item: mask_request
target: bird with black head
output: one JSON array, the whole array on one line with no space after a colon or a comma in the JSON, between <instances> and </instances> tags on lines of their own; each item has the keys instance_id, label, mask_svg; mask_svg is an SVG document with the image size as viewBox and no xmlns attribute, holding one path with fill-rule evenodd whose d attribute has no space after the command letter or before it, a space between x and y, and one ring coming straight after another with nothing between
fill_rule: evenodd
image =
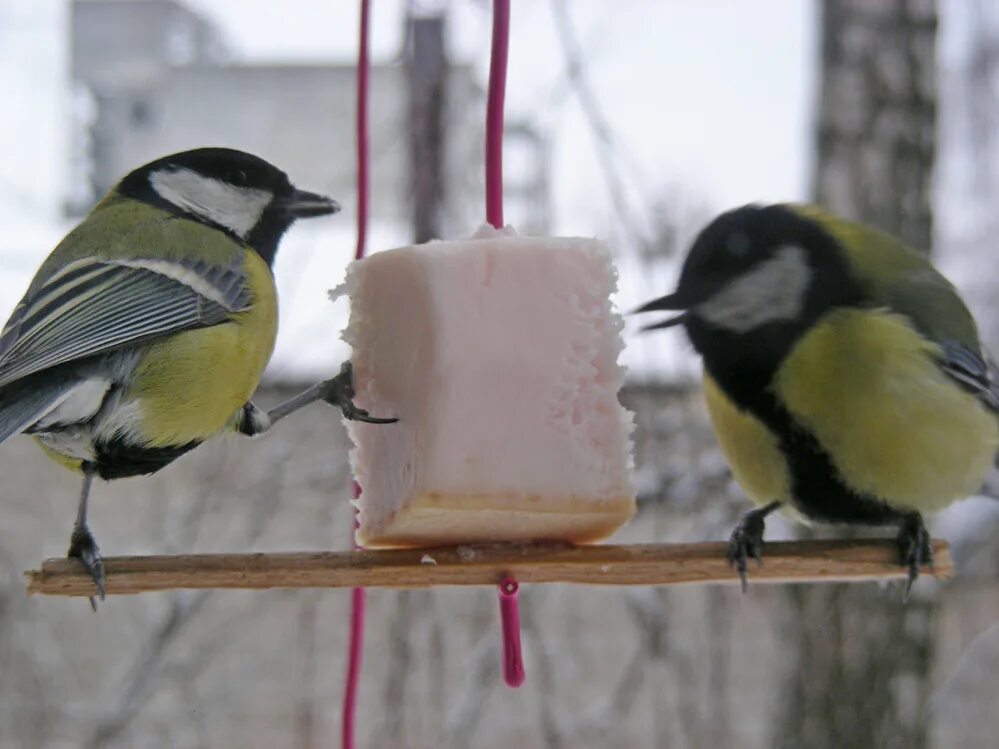
<instances>
[{"instance_id":1,"label":"bird with black head","mask_svg":"<svg viewBox=\"0 0 999 749\"><path fill-rule=\"evenodd\" d=\"M354 406L349 361L339 374L267 413L250 401L273 350L277 331L277 299L272 266L281 237L296 219L336 214L340 206L328 197L296 188L282 170L251 154L224 148L203 148L162 157L127 174L59 244L45 260L0 335L0 443L19 431L30 434L55 461L82 474L82 489L68 553L86 567L101 598L106 590L102 559L88 524L88 502L93 478L113 479L153 473L217 434L231 429L251 436L267 430L276 421L316 399L340 406L345 417L386 424Z\"/></svg>"},{"instance_id":2,"label":"bird with black head","mask_svg":"<svg viewBox=\"0 0 999 749\"><path fill-rule=\"evenodd\" d=\"M700 233L684 263L676 292L645 304L638 312L667 310L681 313L645 329L682 325L704 364L703 385L712 426L735 477L757 508L745 514L730 538L728 556L746 586L747 558L761 559L765 516L778 509L805 520L840 524L897 526L900 561L909 570L909 588L923 565L932 563L932 549L922 516L978 491L999 447L999 388L973 319L954 287L922 256L884 232L839 218L813 206L750 205L722 214Z\"/></svg>"}]
</instances>

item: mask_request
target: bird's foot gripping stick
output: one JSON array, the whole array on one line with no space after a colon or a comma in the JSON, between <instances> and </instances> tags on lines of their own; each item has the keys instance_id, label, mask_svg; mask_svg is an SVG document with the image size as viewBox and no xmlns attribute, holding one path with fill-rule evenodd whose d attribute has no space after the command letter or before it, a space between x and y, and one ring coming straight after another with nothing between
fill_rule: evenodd
<instances>
[{"instance_id":1,"label":"bird's foot gripping stick","mask_svg":"<svg viewBox=\"0 0 999 749\"><path fill-rule=\"evenodd\" d=\"M71 537L71 543L66 557L79 559L96 586L99 597L103 601L105 597L105 576L102 558L95 540L88 527L75 525ZM96 601L93 595L90 599L91 606L96 612Z\"/></svg>"},{"instance_id":2,"label":"bird's foot gripping stick","mask_svg":"<svg viewBox=\"0 0 999 749\"><path fill-rule=\"evenodd\" d=\"M921 566L927 565L933 572L933 552L931 538L919 513L912 513L904 516L900 525L897 541L901 557L901 564L909 569L904 599L908 599L912 586L919 574Z\"/></svg>"},{"instance_id":3,"label":"bird's foot gripping stick","mask_svg":"<svg viewBox=\"0 0 999 749\"><path fill-rule=\"evenodd\" d=\"M737 570L740 578L743 593L747 592L747 563L749 558L755 559L758 565L762 565L763 536L765 527L765 517L779 507L780 502L773 502L765 506L745 513L731 535L727 550L727 558L730 565Z\"/></svg>"},{"instance_id":4,"label":"bird's foot gripping stick","mask_svg":"<svg viewBox=\"0 0 999 749\"><path fill-rule=\"evenodd\" d=\"M95 540L87 524L87 509L90 490L95 473L87 464L83 468L84 473L83 484L79 502L77 518L72 531L67 557L80 560L96 587L101 600L105 600L105 577L103 561ZM96 612L96 601L93 595L90 599L91 606Z\"/></svg>"},{"instance_id":5,"label":"bird's foot gripping stick","mask_svg":"<svg viewBox=\"0 0 999 749\"><path fill-rule=\"evenodd\" d=\"M746 513L731 534L726 552L729 565L736 570L740 578L743 592L747 591L748 582L747 573L748 559L753 558L762 566L763 537L765 526L765 517L780 506L780 502L774 502ZM899 562L908 572L904 598L908 599L913 585L924 565L935 573L932 540L919 513L914 512L901 515L896 543L899 553Z\"/></svg>"}]
</instances>

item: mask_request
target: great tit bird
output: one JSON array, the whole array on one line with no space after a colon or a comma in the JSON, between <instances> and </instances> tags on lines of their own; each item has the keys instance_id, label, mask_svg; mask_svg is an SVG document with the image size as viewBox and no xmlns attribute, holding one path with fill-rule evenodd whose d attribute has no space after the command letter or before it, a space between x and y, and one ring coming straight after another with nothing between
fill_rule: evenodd
<instances>
[{"instance_id":1,"label":"great tit bird","mask_svg":"<svg viewBox=\"0 0 999 749\"><path fill-rule=\"evenodd\" d=\"M330 198L295 188L283 171L255 156L228 148L204 148L162 157L127 174L61 242L46 259L0 335L0 443L19 431L32 435L50 457L84 476L68 554L82 561L103 599L105 584L101 555L87 524L88 496L95 476L108 480L155 472L208 439L228 429L252 436L267 430L274 422L312 401L323 400L342 407L345 417L384 423L353 406L349 361L337 375L266 414L250 401L272 352L277 330L277 297L271 268L281 236L296 219L337 213L339 205Z\"/></svg>"},{"instance_id":2,"label":"great tit bird","mask_svg":"<svg viewBox=\"0 0 999 749\"><path fill-rule=\"evenodd\" d=\"M930 539L921 516L978 491L999 446L999 391L972 316L952 286L925 258L882 231L843 220L812 206L749 205L721 215L701 231L684 262L676 291L643 306L637 311L672 310L682 313L646 329L682 324L704 364L703 385L712 425L735 478L758 508L745 514L731 536L727 553L745 588L747 557L761 559L764 518L779 507L808 520L832 523L897 526L901 562L909 569L908 590L922 565L932 563Z\"/></svg>"}]
</instances>

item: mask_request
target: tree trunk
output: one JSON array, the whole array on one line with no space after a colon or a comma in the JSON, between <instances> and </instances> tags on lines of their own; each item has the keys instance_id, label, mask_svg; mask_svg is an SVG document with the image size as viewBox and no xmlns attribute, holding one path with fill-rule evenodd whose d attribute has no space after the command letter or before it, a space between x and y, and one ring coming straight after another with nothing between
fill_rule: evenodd
<instances>
[{"instance_id":1,"label":"tree trunk","mask_svg":"<svg viewBox=\"0 0 999 749\"><path fill-rule=\"evenodd\" d=\"M816 161L813 187L816 201L840 215L882 228L923 252L929 252L932 239L931 181L936 145L936 3L932 0L824 0L822 7L821 101L816 134ZM772 745L786 748L894 747L916 749L929 745L926 702L930 694L938 608L928 582L917 581L912 601L903 603L901 586L852 585L789 587L782 610L790 658L781 716Z\"/></svg>"},{"instance_id":2,"label":"tree trunk","mask_svg":"<svg viewBox=\"0 0 999 749\"><path fill-rule=\"evenodd\" d=\"M406 57L409 88L410 156L412 196L412 218L414 242L421 243L440 238L444 199L444 176L445 100L447 61L444 46L445 20L443 11L422 15L411 15L407 20L409 51Z\"/></svg>"},{"instance_id":3,"label":"tree trunk","mask_svg":"<svg viewBox=\"0 0 999 749\"><path fill-rule=\"evenodd\" d=\"M932 238L931 181L936 148L937 74L935 47L937 16L935 0L824 0L822 7L821 98L817 124L816 159L813 188L816 200L836 213L875 225L903 239L915 248L928 253Z\"/></svg>"}]
</instances>

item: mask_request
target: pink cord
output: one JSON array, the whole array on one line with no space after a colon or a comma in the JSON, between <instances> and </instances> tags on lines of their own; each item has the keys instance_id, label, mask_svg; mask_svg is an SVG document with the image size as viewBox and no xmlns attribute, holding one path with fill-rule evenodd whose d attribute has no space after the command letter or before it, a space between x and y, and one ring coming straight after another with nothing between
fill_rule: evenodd
<instances>
[{"instance_id":1,"label":"pink cord","mask_svg":"<svg viewBox=\"0 0 999 749\"><path fill-rule=\"evenodd\" d=\"M369 76L368 30L369 26L369 0L361 0L361 11L357 68L356 119L357 197L357 239L355 259L361 259L365 256L368 216L368 147L367 100ZM365 592L363 588L353 588L351 599L350 634L348 662L342 706L342 737L341 742L343 749L354 749L355 721L357 698L362 662L365 609ZM353 485L353 496L356 501L361 495L361 486L355 481ZM357 522L355 510L355 521L353 525L352 536L355 548L359 548L356 543Z\"/></svg>"},{"instance_id":2,"label":"pink cord","mask_svg":"<svg viewBox=\"0 0 999 749\"><path fill-rule=\"evenodd\" d=\"M492 42L486 119L485 168L486 221L498 229L503 227L502 156L504 105L509 39L510 0L493 0L493 15Z\"/></svg>"},{"instance_id":3,"label":"pink cord","mask_svg":"<svg viewBox=\"0 0 999 749\"><path fill-rule=\"evenodd\" d=\"M521 686L526 678L522 659L518 604L518 594L519 586L516 580L511 577L507 577L499 584L498 588L503 644L502 661L504 680L507 685L513 688Z\"/></svg>"},{"instance_id":4,"label":"pink cord","mask_svg":"<svg viewBox=\"0 0 999 749\"><path fill-rule=\"evenodd\" d=\"M494 17L487 111L486 136L486 218L497 229L503 227L502 157L503 116L509 35L510 0L494 0ZM368 38L369 1L361 0L360 42L357 69L357 177L358 199L356 260L364 257L366 244L368 201L368 152L367 97L369 75ZM342 711L342 749L353 749L357 693L361 667L365 605L365 592L361 587L352 590L350 646ZM520 637L518 593L519 585L513 577L507 577L498 585L503 645L503 672L505 684L518 688L525 680ZM360 486L354 482L354 499L359 498L361 491Z\"/></svg>"},{"instance_id":5,"label":"pink cord","mask_svg":"<svg viewBox=\"0 0 999 749\"><path fill-rule=\"evenodd\" d=\"M498 229L504 227L502 161L504 106L509 40L510 0L494 0L491 54L486 117L485 169L486 217L488 223ZM521 687L525 679L520 636L518 591L520 586L511 575L501 581L498 591L499 595L503 648L502 664L504 681L511 688Z\"/></svg>"},{"instance_id":6,"label":"pink cord","mask_svg":"<svg viewBox=\"0 0 999 749\"><path fill-rule=\"evenodd\" d=\"M344 696L342 707L342 749L354 749L355 721L358 688L360 676L363 644L365 609L365 589L355 587L352 591L351 604L350 637L349 655Z\"/></svg>"},{"instance_id":7,"label":"pink cord","mask_svg":"<svg viewBox=\"0 0 999 749\"><path fill-rule=\"evenodd\" d=\"M357 238L355 259L361 259L365 256L368 216L368 197L369 193L368 178L368 94L369 72L368 34L369 6L368 0L361 0L360 39L357 67L356 116L357 198Z\"/></svg>"}]
</instances>

